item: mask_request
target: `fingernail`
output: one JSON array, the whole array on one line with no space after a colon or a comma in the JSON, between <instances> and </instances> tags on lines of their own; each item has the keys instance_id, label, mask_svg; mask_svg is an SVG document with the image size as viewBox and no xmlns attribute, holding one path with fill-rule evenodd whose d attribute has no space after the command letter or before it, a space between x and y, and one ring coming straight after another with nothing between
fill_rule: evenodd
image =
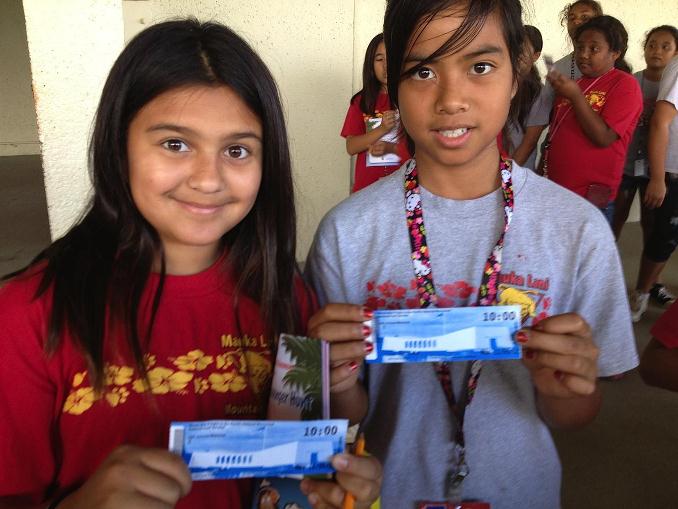
<instances>
[{"instance_id":1,"label":"fingernail","mask_svg":"<svg viewBox=\"0 0 678 509\"><path fill-rule=\"evenodd\" d=\"M363 307L362 310L363 316L367 319L372 319L374 314L373 310L369 309L371 308Z\"/></svg>"},{"instance_id":2,"label":"fingernail","mask_svg":"<svg viewBox=\"0 0 678 509\"><path fill-rule=\"evenodd\" d=\"M557 380L562 382L565 376L564 373L558 370L557 369L554 373L554 376Z\"/></svg>"},{"instance_id":3,"label":"fingernail","mask_svg":"<svg viewBox=\"0 0 678 509\"><path fill-rule=\"evenodd\" d=\"M368 337L371 333L372 332L372 328L370 326L364 325L362 327L362 334L364 337Z\"/></svg>"},{"instance_id":4,"label":"fingernail","mask_svg":"<svg viewBox=\"0 0 678 509\"><path fill-rule=\"evenodd\" d=\"M312 505L316 505L320 500L317 494L316 493L312 493L308 495L308 499L309 501Z\"/></svg>"},{"instance_id":5,"label":"fingernail","mask_svg":"<svg viewBox=\"0 0 678 509\"><path fill-rule=\"evenodd\" d=\"M337 470L344 470L348 468L349 463L348 459L342 456L336 456L333 460L333 464Z\"/></svg>"},{"instance_id":6,"label":"fingernail","mask_svg":"<svg viewBox=\"0 0 678 509\"><path fill-rule=\"evenodd\" d=\"M529 360L533 360L536 356L536 352L534 350L525 348L523 351L523 354L525 358Z\"/></svg>"},{"instance_id":7,"label":"fingernail","mask_svg":"<svg viewBox=\"0 0 678 509\"><path fill-rule=\"evenodd\" d=\"M364 349L367 354L371 353L374 349L374 344L370 342L365 342L365 344Z\"/></svg>"},{"instance_id":8,"label":"fingernail","mask_svg":"<svg viewBox=\"0 0 678 509\"><path fill-rule=\"evenodd\" d=\"M528 341L529 337L527 333L527 332L521 330L516 333L516 341L520 343L525 343Z\"/></svg>"},{"instance_id":9,"label":"fingernail","mask_svg":"<svg viewBox=\"0 0 678 509\"><path fill-rule=\"evenodd\" d=\"M349 368L351 372L353 372L358 369L358 365L357 362L353 361L351 361L348 365Z\"/></svg>"}]
</instances>

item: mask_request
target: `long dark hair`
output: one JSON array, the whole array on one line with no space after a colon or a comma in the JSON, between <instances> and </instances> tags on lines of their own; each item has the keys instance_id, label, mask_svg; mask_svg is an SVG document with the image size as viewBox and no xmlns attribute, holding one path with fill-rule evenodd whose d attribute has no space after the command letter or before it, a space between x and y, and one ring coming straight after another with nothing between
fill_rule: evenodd
<instances>
[{"instance_id":1,"label":"long dark hair","mask_svg":"<svg viewBox=\"0 0 678 509\"><path fill-rule=\"evenodd\" d=\"M574 40L577 41L582 34L587 30L591 30L599 32L604 36L609 46L611 51L619 52L619 57L615 62L614 67L628 73L631 73L631 68L624 58L628 47L628 34L623 24L617 18L607 15L603 15L592 18L578 27L575 32Z\"/></svg>"},{"instance_id":2,"label":"long dark hair","mask_svg":"<svg viewBox=\"0 0 678 509\"><path fill-rule=\"evenodd\" d=\"M523 51L524 33L520 0L475 0L471 2L462 2L458 0L388 0L384 22L384 37L387 56L387 79L389 96L394 106L398 107L398 88L401 80L415 73L422 67L442 56L460 50L477 36L489 16L494 12L500 13L504 37L508 49L515 82L519 81L519 63ZM425 27L441 12L456 5L468 5L468 11L459 28L431 55L404 73L403 64L410 39L417 39ZM408 134L407 139L410 153L414 153L414 144Z\"/></svg>"},{"instance_id":3,"label":"long dark hair","mask_svg":"<svg viewBox=\"0 0 678 509\"><path fill-rule=\"evenodd\" d=\"M362 77L363 88L351 98L351 103L360 95L361 97L359 105L362 112L368 115L373 115L375 111L376 102L381 89L381 84L376 75L374 69L374 62L379 44L383 42L385 36L381 33L373 37L367 47L363 64Z\"/></svg>"},{"instance_id":4,"label":"long dark hair","mask_svg":"<svg viewBox=\"0 0 678 509\"><path fill-rule=\"evenodd\" d=\"M127 46L113 65L102 92L90 145L90 166L94 193L85 215L68 233L40 253L23 272L42 267L43 274L36 298L53 287L52 310L49 318L46 351L51 354L58 348L65 333L69 332L87 360L93 386L99 389L103 387L104 339L113 327L124 326L125 336L138 370L145 375L142 335L148 340L161 297L165 273L164 252L158 234L139 212L131 196L128 173L127 136L130 123L141 108L162 93L185 85L228 86L244 101L261 122L263 131L262 180L253 208L243 220L222 237L223 263L236 280L236 304L238 295L250 297L258 303L268 334L299 330L299 315L294 296L296 229L290 159L283 113L276 84L264 63L240 37L222 25L189 19L157 24L140 33ZM160 283L154 295L150 326L140 334L139 305L155 259L159 256L161 263Z\"/></svg>"},{"instance_id":5,"label":"long dark hair","mask_svg":"<svg viewBox=\"0 0 678 509\"><path fill-rule=\"evenodd\" d=\"M515 122L519 126L524 129L525 123L532 107L534 103L540 95L542 84L540 75L536 65L531 64L528 72L520 77L518 88L511 104L511 111L510 116ZM524 29L526 38L530 43L535 52L541 52L543 45L543 40L540 32L536 27L529 25L525 25ZM508 136L503 138L508 141Z\"/></svg>"}]
</instances>

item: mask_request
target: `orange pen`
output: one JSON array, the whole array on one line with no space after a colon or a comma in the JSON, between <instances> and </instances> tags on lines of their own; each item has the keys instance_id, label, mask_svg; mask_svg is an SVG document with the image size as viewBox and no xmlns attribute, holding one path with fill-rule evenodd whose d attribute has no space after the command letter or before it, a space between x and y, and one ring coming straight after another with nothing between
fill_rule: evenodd
<instances>
[{"instance_id":1,"label":"orange pen","mask_svg":"<svg viewBox=\"0 0 678 509\"><path fill-rule=\"evenodd\" d=\"M353 455L360 456L364 454L365 444L365 438L363 432L359 436L354 448ZM354 495L349 492L347 492L344 499L343 505L343 509L354 509L355 505L355 499Z\"/></svg>"}]
</instances>

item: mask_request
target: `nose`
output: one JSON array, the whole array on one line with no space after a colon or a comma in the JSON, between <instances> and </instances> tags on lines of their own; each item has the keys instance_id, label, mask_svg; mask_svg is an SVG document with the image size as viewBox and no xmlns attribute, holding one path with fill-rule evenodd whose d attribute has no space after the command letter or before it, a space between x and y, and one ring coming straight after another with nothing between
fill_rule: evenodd
<instances>
[{"instance_id":1,"label":"nose","mask_svg":"<svg viewBox=\"0 0 678 509\"><path fill-rule=\"evenodd\" d=\"M188 184L191 189L208 194L215 193L223 190L225 186L224 174L223 173L224 169L221 160L221 154L202 154L198 157L196 157L188 178Z\"/></svg>"},{"instance_id":2,"label":"nose","mask_svg":"<svg viewBox=\"0 0 678 509\"><path fill-rule=\"evenodd\" d=\"M440 79L437 88L437 94L435 107L437 113L446 114L453 114L468 111L469 107L469 103L465 91L464 80L460 78L452 79Z\"/></svg>"}]
</instances>

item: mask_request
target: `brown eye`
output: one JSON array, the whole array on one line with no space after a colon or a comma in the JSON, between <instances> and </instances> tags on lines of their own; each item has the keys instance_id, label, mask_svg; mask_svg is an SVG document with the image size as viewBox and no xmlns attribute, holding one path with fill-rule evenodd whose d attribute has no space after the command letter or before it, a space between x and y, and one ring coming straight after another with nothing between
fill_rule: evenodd
<instances>
[{"instance_id":1,"label":"brown eye","mask_svg":"<svg viewBox=\"0 0 678 509\"><path fill-rule=\"evenodd\" d=\"M229 146L226 151L229 157L236 159L243 159L250 154L248 150L244 147L239 145Z\"/></svg>"},{"instance_id":2,"label":"brown eye","mask_svg":"<svg viewBox=\"0 0 678 509\"><path fill-rule=\"evenodd\" d=\"M182 140L176 139L171 139L162 143L163 146L170 151L175 152L184 152L188 150L187 146Z\"/></svg>"}]
</instances>

